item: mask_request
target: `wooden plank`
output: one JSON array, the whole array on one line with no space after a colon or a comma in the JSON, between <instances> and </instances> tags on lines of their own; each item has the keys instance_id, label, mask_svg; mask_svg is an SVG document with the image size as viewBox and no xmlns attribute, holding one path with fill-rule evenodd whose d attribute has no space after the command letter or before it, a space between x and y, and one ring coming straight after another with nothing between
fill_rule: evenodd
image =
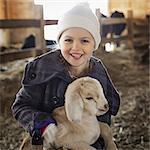
<instances>
[{"instance_id":1,"label":"wooden plank","mask_svg":"<svg viewBox=\"0 0 150 150\"><path fill-rule=\"evenodd\" d=\"M114 24L127 23L128 19L122 18L101 18L101 24L108 25ZM45 25L54 25L58 23L58 20L45 20Z\"/></svg>"},{"instance_id":2,"label":"wooden plank","mask_svg":"<svg viewBox=\"0 0 150 150\"><path fill-rule=\"evenodd\" d=\"M149 24L148 19L133 19L133 23L135 23L137 25L146 26L144 25L148 26Z\"/></svg>"},{"instance_id":3,"label":"wooden plank","mask_svg":"<svg viewBox=\"0 0 150 150\"><path fill-rule=\"evenodd\" d=\"M46 43L45 44L44 33L44 27L45 23L43 17L44 16L43 13L43 7L40 7L39 9L40 15L41 13L40 18L41 22L40 23L40 27L38 31L37 29L39 36L36 36L36 49L42 49L43 53L45 53Z\"/></svg>"},{"instance_id":4,"label":"wooden plank","mask_svg":"<svg viewBox=\"0 0 150 150\"><path fill-rule=\"evenodd\" d=\"M129 18L127 23L128 37L128 46L132 49L134 49L133 38L134 38L133 35L134 30L133 21L133 13L130 9L130 11L128 11L128 18Z\"/></svg>"},{"instance_id":5,"label":"wooden plank","mask_svg":"<svg viewBox=\"0 0 150 150\"><path fill-rule=\"evenodd\" d=\"M148 38L149 37L149 33L147 32L148 33L141 32L143 33L135 33L133 34L134 38L139 37L145 37L143 38L147 37Z\"/></svg>"},{"instance_id":6,"label":"wooden plank","mask_svg":"<svg viewBox=\"0 0 150 150\"><path fill-rule=\"evenodd\" d=\"M46 26L47 25L56 25L58 22L58 20L44 20Z\"/></svg>"},{"instance_id":7,"label":"wooden plank","mask_svg":"<svg viewBox=\"0 0 150 150\"><path fill-rule=\"evenodd\" d=\"M109 25L116 24L127 23L128 19L122 18L101 18L101 24L104 25Z\"/></svg>"},{"instance_id":8,"label":"wooden plank","mask_svg":"<svg viewBox=\"0 0 150 150\"><path fill-rule=\"evenodd\" d=\"M122 37L114 38L115 37L111 38L102 38L102 41L100 42L104 43L113 42L117 42L125 40L128 40L129 37L127 36L120 36Z\"/></svg>"},{"instance_id":9,"label":"wooden plank","mask_svg":"<svg viewBox=\"0 0 150 150\"><path fill-rule=\"evenodd\" d=\"M144 42L145 43L149 43L149 38L147 37L142 37L144 36L141 37L140 35L139 37L135 37L133 40L135 41L133 42L139 42L140 43Z\"/></svg>"},{"instance_id":10,"label":"wooden plank","mask_svg":"<svg viewBox=\"0 0 150 150\"><path fill-rule=\"evenodd\" d=\"M11 19L3 20L4 19L0 20L0 28L25 28L32 27L39 28L40 27L40 23L41 21L40 20L26 19Z\"/></svg>"},{"instance_id":11,"label":"wooden plank","mask_svg":"<svg viewBox=\"0 0 150 150\"><path fill-rule=\"evenodd\" d=\"M0 20L0 28L23 28L34 27L39 28L40 26L40 22L41 22L40 20L26 19L11 19L3 20L4 19ZM107 25L115 24L126 23L127 21L127 19L121 18L113 18L105 19L107 18L102 18L101 21L102 24ZM47 25L56 25L58 22L58 20L44 20L44 24Z\"/></svg>"},{"instance_id":12,"label":"wooden plank","mask_svg":"<svg viewBox=\"0 0 150 150\"><path fill-rule=\"evenodd\" d=\"M130 45L132 49L133 47L133 43L141 40L145 40L145 39L147 35L140 35L140 37L139 38L139 34L132 32L135 30L134 27L133 23L136 22L140 23L140 25L146 24L144 20L142 24L142 20L136 20L134 21L132 12L129 12L128 17L129 18L101 18L101 24L104 25L108 25L126 23L127 25L128 34L127 36L123 36L116 38L113 37L109 38L102 38L102 42L100 43L115 42L119 42L123 40L128 40L128 41ZM43 28L44 30L44 25L56 25L58 22L58 20L43 20L42 18L39 20L25 19L20 20L14 19L16 20L0 20L0 28L18 28L35 27L40 28L42 36L41 35L42 39L44 34ZM36 56L48 51L44 48L37 47L37 48L31 50L31 49L26 50L22 51L10 52L0 54L0 63L3 63L19 59L24 59L24 58ZM39 44L42 45L42 44L43 43ZM43 49L45 50L40 50Z\"/></svg>"},{"instance_id":13,"label":"wooden plank","mask_svg":"<svg viewBox=\"0 0 150 150\"><path fill-rule=\"evenodd\" d=\"M30 19L9 19L5 20L1 19L0 22L0 28L15 28L24 27L22 28L27 27L40 27L40 20ZM101 23L104 25L119 24L123 23L127 23L128 21L128 19L122 18L101 18ZM146 20L142 19L134 19L133 22L141 25L147 25L148 22ZM58 23L58 20L44 20L44 24L47 25L54 25Z\"/></svg>"},{"instance_id":14,"label":"wooden plank","mask_svg":"<svg viewBox=\"0 0 150 150\"><path fill-rule=\"evenodd\" d=\"M23 51L8 52L2 53L0 55L0 62L1 64L4 63L11 61L18 60L18 59L22 59L26 58L33 57L33 52L34 54L36 50L36 56L40 55L41 53L42 55L42 50L38 49L27 49Z\"/></svg>"}]
</instances>

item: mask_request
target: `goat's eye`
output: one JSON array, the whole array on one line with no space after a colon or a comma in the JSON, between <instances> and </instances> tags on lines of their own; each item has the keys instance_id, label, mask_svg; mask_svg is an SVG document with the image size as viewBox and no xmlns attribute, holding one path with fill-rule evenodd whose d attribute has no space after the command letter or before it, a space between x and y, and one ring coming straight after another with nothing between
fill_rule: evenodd
<instances>
[{"instance_id":1,"label":"goat's eye","mask_svg":"<svg viewBox=\"0 0 150 150\"><path fill-rule=\"evenodd\" d=\"M93 100L93 97L86 97L87 100Z\"/></svg>"}]
</instances>

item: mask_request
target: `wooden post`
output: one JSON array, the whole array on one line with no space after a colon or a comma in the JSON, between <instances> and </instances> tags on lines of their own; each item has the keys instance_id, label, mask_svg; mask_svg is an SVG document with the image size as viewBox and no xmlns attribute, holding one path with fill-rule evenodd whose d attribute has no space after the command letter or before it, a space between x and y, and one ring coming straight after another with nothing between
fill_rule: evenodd
<instances>
[{"instance_id":1,"label":"wooden post","mask_svg":"<svg viewBox=\"0 0 150 150\"><path fill-rule=\"evenodd\" d=\"M34 49L41 49L43 54L44 53L45 53L46 50L45 49L46 45L45 47L44 31L44 27L43 12L43 6L39 5L40 6L36 6L39 10L41 16L40 17L40 28L36 29L39 31L37 31L36 40L36 48ZM33 51L33 56L34 58L37 54L36 55L36 51L37 50Z\"/></svg>"},{"instance_id":2,"label":"wooden post","mask_svg":"<svg viewBox=\"0 0 150 150\"><path fill-rule=\"evenodd\" d=\"M102 27L101 16L100 9L98 7L95 11L95 13L99 21L100 25L100 34L99 32L100 36L102 32ZM101 42L99 46L100 50L102 49L102 44ZM102 42L102 39L101 40Z\"/></svg>"},{"instance_id":3,"label":"wooden post","mask_svg":"<svg viewBox=\"0 0 150 150\"><path fill-rule=\"evenodd\" d=\"M41 14L41 21L40 34L41 40L40 38L42 52L45 53L46 51L46 45L44 35L44 30L45 22L43 16L43 4L40 8Z\"/></svg>"},{"instance_id":4,"label":"wooden post","mask_svg":"<svg viewBox=\"0 0 150 150\"><path fill-rule=\"evenodd\" d=\"M127 26L128 30L128 44L129 48L134 49L134 41L133 37L134 39L134 34L133 21L133 11L129 10L131 11L128 11L128 20L127 24L128 28Z\"/></svg>"}]
</instances>

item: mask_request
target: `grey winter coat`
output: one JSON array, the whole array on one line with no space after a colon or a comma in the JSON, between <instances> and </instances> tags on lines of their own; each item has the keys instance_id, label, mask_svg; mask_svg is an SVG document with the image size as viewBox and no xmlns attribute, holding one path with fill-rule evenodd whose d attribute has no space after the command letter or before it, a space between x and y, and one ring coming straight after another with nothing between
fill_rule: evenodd
<instances>
[{"instance_id":1,"label":"grey winter coat","mask_svg":"<svg viewBox=\"0 0 150 150\"><path fill-rule=\"evenodd\" d=\"M12 111L14 116L28 132L32 133L36 127L36 122L38 124L39 118L45 120L49 120L49 123L53 122L53 119L51 115L52 111L57 107L64 105L64 94L67 87L69 83L70 83L74 80L69 75L66 69L66 66L59 50L49 52L43 55L38 57L34 60L28 63L26 66L22 81L22 87L18 93L17 93L15 101L12 106ZM87 75L88 76L95 78L101 83L104 90L104 93L109 103L110 107L108 112L102 116L98 117L98 120L104 122L108 123L110 126L111 120L111 115L116 115L118 111L120 103L120 99L118 93L114 87L109 77L107 72L102 63L101 60L94 57L92 57L90 61L92 68Z\"/></svg>"}]
</instances>

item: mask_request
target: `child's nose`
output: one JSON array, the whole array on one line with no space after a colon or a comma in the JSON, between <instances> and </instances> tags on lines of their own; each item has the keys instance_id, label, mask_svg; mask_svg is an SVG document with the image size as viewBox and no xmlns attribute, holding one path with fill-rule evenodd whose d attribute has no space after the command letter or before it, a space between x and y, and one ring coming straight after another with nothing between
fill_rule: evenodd
<instances>
[{"instance_id":1,"label":"child's nose","mask_svg":"<svg viewBox=\"0 0 150 150\"><path fill-rule=\"evenodd\" d=\"M75 50L79 50L81 47L81 46L80 42L76 41L73 42L73 47L71 47Z\"/></svg>"}]
</instances>

